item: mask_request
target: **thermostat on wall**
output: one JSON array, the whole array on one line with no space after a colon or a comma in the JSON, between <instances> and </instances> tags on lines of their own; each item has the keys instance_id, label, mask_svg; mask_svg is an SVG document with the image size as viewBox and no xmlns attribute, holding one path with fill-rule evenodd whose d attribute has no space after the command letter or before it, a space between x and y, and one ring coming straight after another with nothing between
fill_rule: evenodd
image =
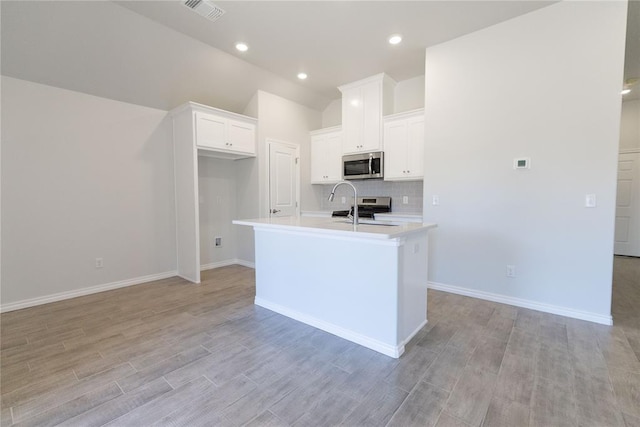
<instances>
[{"instance_id":1,"label":"thermostat on wall","mask_svg":"<svg viewBox=\"0 0 640 427\"><path fill-rule=\"evenodd\" d=\"M530 169L530 158L515 158L514 161L513 165L514 169Z\"/></svg>"}]
</instances>

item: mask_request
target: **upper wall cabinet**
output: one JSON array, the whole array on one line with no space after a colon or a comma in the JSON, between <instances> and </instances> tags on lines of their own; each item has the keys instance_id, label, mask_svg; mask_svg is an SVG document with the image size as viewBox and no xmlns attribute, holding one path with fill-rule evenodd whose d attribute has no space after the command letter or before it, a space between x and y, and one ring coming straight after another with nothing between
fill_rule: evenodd
<instances>
[{"instance_id":1,"label":"upper wall cabinet","mask_svg":"<svg viewBox=\"0 0 640 427\"><path fill-rule=\"evenodd\" d=\"M379 74L372 77L342 86L338 88L342 93L342 104L343 154L373 151L378 151L382 149L382 116L393 112L393 99L396 82L384 74Z\"/></svg>"},{"instance_id":2,"label":"upper wall cabinet","mask_svg":"<svg viewBox=\"0 0 640 427\"><path fill-rule=\"evenodd\" d=\"M385 170L384 179L388 181L415 180L422 180L424 173L424 109L404 113L396 114L384 118L384 136Z\"/></svg>"},{"instance_id":3,"label":"upper wall cabinet","mask_svg":"<svg viewBox=\"0 0 640 427\"><path fill-rule=\"evenodd\" d=\"M191 118L193 124L191 130L184 134L176 137L181 139L183 143L191 142L196 146L200 155L230 159L237 159L256 156L256 126L257 120L249 117L190 102L172 111L175 120L181 116L187 116Z\"/></svg>"},{"instance_id":4,"label":"upper wall cabinet","mask_svg":"<svg viewBox=\"0 0 640 427\"><path fill-rule=\"evenodd\" d=\"M310 178L311 184L327 184L336 183L341 180L342 173L341 169L342 159L342 132L340 127L334 127L317 130L310 133L311 139L311 174Z\"/></svg>"}]
</instances>

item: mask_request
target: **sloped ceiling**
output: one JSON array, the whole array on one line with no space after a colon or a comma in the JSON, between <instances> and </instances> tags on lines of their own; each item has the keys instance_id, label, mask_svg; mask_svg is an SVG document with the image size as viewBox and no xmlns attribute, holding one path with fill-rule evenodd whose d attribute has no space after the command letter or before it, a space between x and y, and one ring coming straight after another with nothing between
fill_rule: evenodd
<instances>
[{"instance_id":1,"label":"sloped ceiling","mask_svg":"<svg viewBox=\"0 0 640 427\"><path fill-rule=\"evenodd\" d=\"M318 110L340 96L337 86L382 72L399 81L424 74L424 48L549 5L554 2L518 1L225 1L214 2L227 11L219 21L211 22L193 12L177 1L0 1L2 74L9 76L123 101L168 110L187 101L194 101L241 113L257 90L264 90ZM629 12L630 23L636 22L628 31L626 75L637 77L640 72L639 32L640 1L631 0ZM386 41L390 33L402 33L404 40L400 46L390 46ZM237 40L247 41L251 49L242 55L233 47ZM308 72L309 78L302 83L294 77L300 71Z\"/></svg>"}]
</instances>

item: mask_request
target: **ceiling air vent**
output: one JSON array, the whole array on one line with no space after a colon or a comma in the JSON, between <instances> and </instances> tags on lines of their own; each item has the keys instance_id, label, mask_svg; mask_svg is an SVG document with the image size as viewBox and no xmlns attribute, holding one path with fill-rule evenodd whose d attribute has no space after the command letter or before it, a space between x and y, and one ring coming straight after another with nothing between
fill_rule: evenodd
<instances>
[{"instance_id":1,"label":"ceiling air vent","mask_svg":"<svg viewBox=\"0 0 640 427\"><path fill-rule=\"evenodd\" d=\"M207 0L185 0L183 4L200 15L212 21L218 20L221 16L225 14L225 11L217 6L213 3Z\"/></svg>"}]
</instances>

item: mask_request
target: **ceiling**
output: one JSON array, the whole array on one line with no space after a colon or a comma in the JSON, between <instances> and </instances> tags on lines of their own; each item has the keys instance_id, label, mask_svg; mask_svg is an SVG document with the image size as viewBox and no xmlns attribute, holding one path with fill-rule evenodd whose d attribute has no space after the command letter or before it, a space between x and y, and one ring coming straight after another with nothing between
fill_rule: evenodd
<instances>
[{"instance_id":1,"label":"ceiling","mask_svg":"<svg viewBox=\"0 0 640 427\"><path fill-rule=\"evenodd\" d=\"M227 13L213 23L194 12L179 1L148 1L118 1L119 5L292 81L299 83L331 99L340 97L337 86L383 72L399 81L424 74L425 48L521 15L553 3L549 1L296 1L213 1ZM394 33L402 34L403 42L393 47L386 40ZM247 43L251 49L244 53L238 52L234 46L239 40ZM295 75L302 71L308 74L308 79L300 83Z\"/></svg>"},{"instance_id":2,"label":"ceiling","mask_svg":"<svg viewBox=\"0 0 640 427\"><path fill-rule=\"evenodd\" d=\"M8 76L126 102L167 110L187 101L193 101L241 113L258 90L264 90L317 110L323 110L331 101L340 97L337 86L383 72L400 81L424 74L425 48L552 4L548 1L483 1L215 1L226 12L218 21L212 22L188 9L178 0L108 1L16 1L0 0L2 74ZM640 0L631 0L626 51L625 77L640 77ZM386 42L391 33L401 33L404 39L400 45L392 46ZM234 49L236 41L245 41L251 48L242 54ZM302 82L295 77L301 70L310 77ZM628 97L640 97L639 83Z\"/></svg>"}]
</instances>

